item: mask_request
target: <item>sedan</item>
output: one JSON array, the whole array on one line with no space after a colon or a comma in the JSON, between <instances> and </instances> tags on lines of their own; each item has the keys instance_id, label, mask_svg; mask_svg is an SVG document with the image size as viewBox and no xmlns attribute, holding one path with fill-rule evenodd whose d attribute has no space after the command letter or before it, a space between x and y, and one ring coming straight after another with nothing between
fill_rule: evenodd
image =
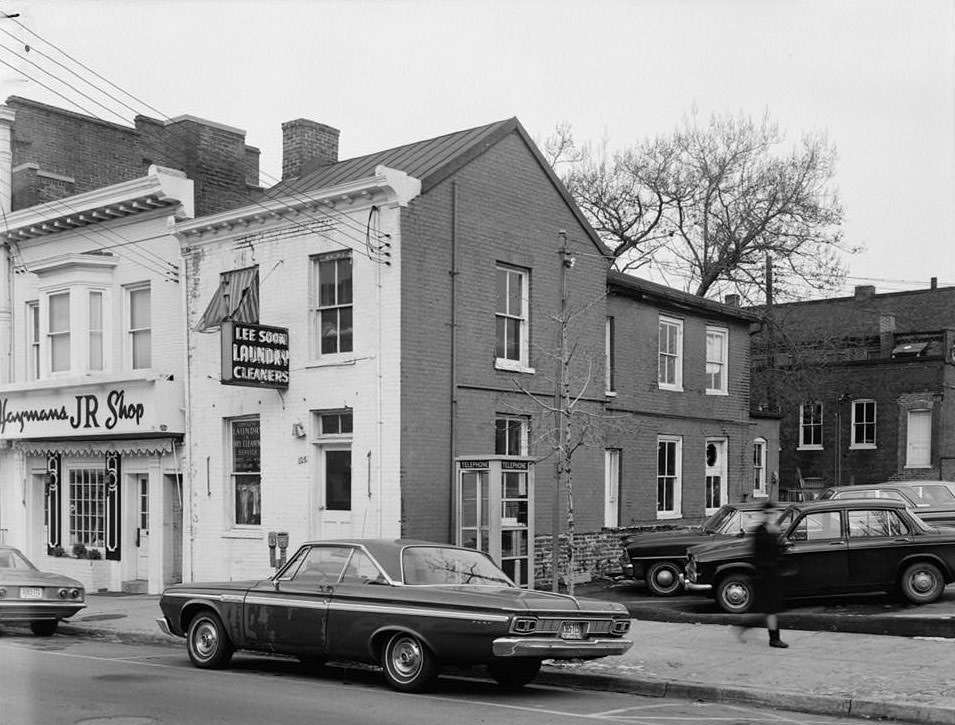
<instances>
[{"instance_id":1,"label":"sedan","mask_svg":"<svg viewBox=\"0 0 955 725\"><path fill-rule=\"evenodd\" d=\"M509 689L524 686L538 674L543 659L590 659L622 654L631 648L629 611L621 604L518 588L483 551L422 541L356 539L305 543L275 575L260 581L173 585L164 591L159 603L163 616L156 621L164 632L185 638L188 655L195 666L205 668L225 667L236 649L291 655L308 664L335 659L380 665L389 684L399 691L416 692L429 688L444 665L460 667L484 665L492 678Z\"/></svg>"},{"instance_id":2,"label":"sedan","mask_svg":"<svg viewBox=\"0 0 955 725\"><path fill-rule=\"evenodd\" d=\"M686 562L687 550L690 546L742 536L754 530L764 518L764 503L740 503L723 505L699 526L665 530L637 532L623 539L624 552L621 563L625 575L635 579L643 578L649 591L656 596L672 596L683 592L681 577ZM780 507L775 513L782 513Z\"/></svg>"},{"instance_id":3,"label":"sedan","mask_svg":"<svg viewBox=\"0 0 955 725\"><path fill-rule=\"evenodd\" d=\"M822 492L820 499L869 498L891 499L904 502L913 507L920 518L932 525L955 526L955 485L945 481L892 481L882 483L831 487Z\"/></svg>"},{"instance_id":4,"label":"sedan","mask_svg":"<svg viewBox=\"0 0 955 725\"><path fill-rule=\"evenodd\" d=\"M779 519L783 549L781 569L787 597L851 594L898 590L913 604L927 604L940 598L946 585L955 580L955 529L931 527L903 503L885 499L837 499L794 504L788 507ZM751 540L725 542L690 548L686 570L686 585L689 590L706 592L713 596L721 609L730 613L746 613L753 608L755 570Z\"/></svg>"},{"instance_id":5,"label":"sedan","mask_svg":"<svg viewBox=\"0 0 955 725\"><path fill-rule=\"evenodd\" d=\"M0 545L0 622L28 622L34 634L45 637L53 635L60 621L68 618L85 607L85 593L83 585L76 580L56 573L42 572L28 560L26 556L16 548Z\"/></svg>"}]
</instances>

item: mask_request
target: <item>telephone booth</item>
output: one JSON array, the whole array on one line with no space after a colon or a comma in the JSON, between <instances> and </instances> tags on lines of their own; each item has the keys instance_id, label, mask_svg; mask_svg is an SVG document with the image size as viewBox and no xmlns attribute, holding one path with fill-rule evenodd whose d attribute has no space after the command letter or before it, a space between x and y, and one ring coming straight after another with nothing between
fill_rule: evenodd
<instances>
[{"instance_id":1,"label":"telephone booth","mask_svg":"<svg viewBox=\"0 0 955 725\"><path fill-rule=\"evenodd\" d=\"M487 552L519 586L533 588L534 553L534 459L511 456L490 456L478 458L457 458L455 465L456 544Z\"/></svg>"}]
</instances>

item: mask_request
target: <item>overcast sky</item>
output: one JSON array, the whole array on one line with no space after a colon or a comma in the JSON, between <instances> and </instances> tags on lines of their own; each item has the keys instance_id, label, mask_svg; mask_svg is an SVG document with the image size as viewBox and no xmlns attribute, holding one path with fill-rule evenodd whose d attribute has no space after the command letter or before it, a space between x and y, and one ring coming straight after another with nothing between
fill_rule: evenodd
<instances>
[{"instance_id":1,"label":"overcast sky","mask_svg":"<svg viewBox=\"0 0 955 725\"><path fill-rule=\"evenodd\" d=\"M244 129L247 143L260 148L266 184L281 176L281 122L304 117L341 128L340 157L345 158L514 116L540 141L560 123L570 123L579 140L607 141L615 148L673 129L688 110L773 115L792 141L808 132L825 131L840 153L836 182L846 209L845 240L867 251L849 259L848 293L854 284L875 284L879 292L926 287L933 276L943 285L955 285L955 20L950 0L261 0L0 0L0 10L21 13L16 22L0 19L0 28L47 53L53 52L15 23L20 23L143 102L130 104L146 115L194 115ZM58 84L12 54L19 42L0 32L0 58L35 77L32 81L0 64L1 97L17 94L67 108L71 104L35 82L43 81L79 105L72 110L123 122L80 95L81 82L34 53L26 55L70 82L72 88ZM112 103L130 125L133 111ZM60 57L88 79L89 73Z\"/></svg>"}]
</instances>

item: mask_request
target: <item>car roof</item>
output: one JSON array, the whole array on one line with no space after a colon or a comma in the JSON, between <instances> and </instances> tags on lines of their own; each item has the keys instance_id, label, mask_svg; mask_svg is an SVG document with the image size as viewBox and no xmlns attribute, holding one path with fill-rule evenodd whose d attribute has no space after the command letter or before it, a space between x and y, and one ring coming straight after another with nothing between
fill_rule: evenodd
<instances>
[{"instance_id":1,"label":"car roof","mask_svg":"<svg viewBox=\"0 0 955 725\"><path fill-rule=\"evenodd\" d=\"M906 509L907 505L903 502L890 499L858 498L842 498L838 499L829 499L804 502L797 502L790 505L791 508L806 512L825 509L831 510L836 509L858 508L862 506L867 508Z\"/></svg>"},{"instance_id":2,"label":"car roof","mask_svg":"<svg viewBox=\"0 0 955 725\"><path fill-rule=\"evenodd\" d=\"M424 546L461 549L472 552L478 550L450 544L424 540L400 538L396 539L378 538L340 538L336 539L325 539L311 540L304 542L301 546L330 545L362 547L393 577L400 578L400 564L401 552L406 548L412 546Z\"/></svg>"}]
</instances>

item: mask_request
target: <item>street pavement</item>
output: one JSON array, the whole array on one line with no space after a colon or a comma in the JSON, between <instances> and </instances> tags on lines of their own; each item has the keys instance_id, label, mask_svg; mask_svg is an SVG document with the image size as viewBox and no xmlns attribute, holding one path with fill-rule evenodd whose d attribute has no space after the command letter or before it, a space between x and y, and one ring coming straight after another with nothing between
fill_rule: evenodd
<instances>
[{"instance_id":1,"label":"street pavement","mask_svg":"<svg viewBox=\"0 0 955 725\"><path fill-rule=\"evenodd\" d=\"M905 608L895 615L899 624L918 623L917 632L939 632L936 636L903 636L839 631L837 620L851 615L834 615L815 619L816 628L784 629L782 638L791 645L788 649L769 648L765 629L755 628L744 631L729 624L674 621L666 616L653 617L650 607L630 607L638 612L630 630L634 645L626 655L587 662L547 662L536 682L579 688L633 693L641 695L751 704L801 712L839 716L874 718L930 724L955 725L955 608L948 606L922 613ZM86 608L60 626L57 637L101 638L131 643L164 643L185 649L183 640L162 634L154 622L159 614L157 595L89 594ZM613 587L593 586L576 591L577 595L619 597Z\"/></svg>"}]
</instances>

